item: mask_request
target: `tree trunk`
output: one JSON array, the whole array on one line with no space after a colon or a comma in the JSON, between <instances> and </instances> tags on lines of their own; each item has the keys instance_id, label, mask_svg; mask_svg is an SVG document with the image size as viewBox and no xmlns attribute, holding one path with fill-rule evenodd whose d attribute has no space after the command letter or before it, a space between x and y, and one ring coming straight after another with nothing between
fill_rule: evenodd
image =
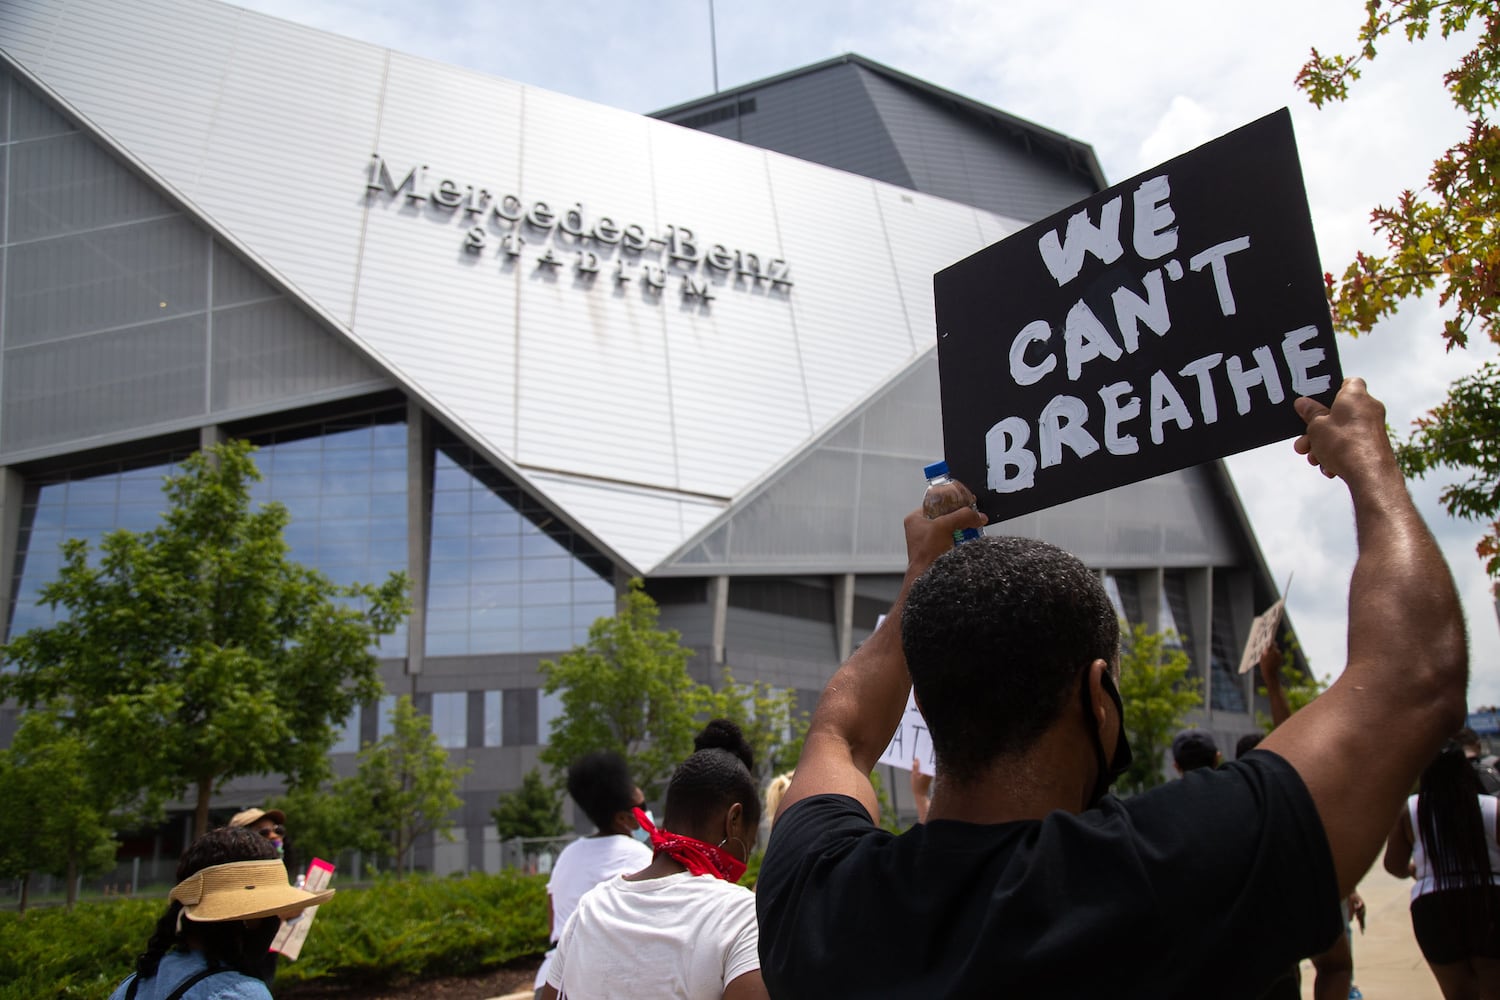
<instances>
[{"instance_id":1,"label":"tree trunk","mask_svg":"<svg viewBox=\"0 0 1500 1000\"><path fill-rule=\"evenodd\" d=\"M213 781L212 776L199 776L197 783L197 794L194 825L194 839L200 837L208 831L209 807Z\"/></svg>"},{"instance_id":2,"label":"tree trunk","mask_svg":"<svg viewBox=\"0 0 1500 1000\"><path fill-rule=\"evenodd\" d=\"M78 865L76 856L70 853L66 868L66 909L71 910L76 902L78 893Z\"/></svg>"},{"instance_id":3,"label":"tree trunk","mask_svg":"<svg viewBox=\"0 0 1500 1000\"><path fill-rule=\"evenodd\" d=\"M21 882L21 893L18 907L18 911L21 915L25 913L29 900L29 892L31 873L28 871L22 875Z\"/></svg>"}]
</instances>

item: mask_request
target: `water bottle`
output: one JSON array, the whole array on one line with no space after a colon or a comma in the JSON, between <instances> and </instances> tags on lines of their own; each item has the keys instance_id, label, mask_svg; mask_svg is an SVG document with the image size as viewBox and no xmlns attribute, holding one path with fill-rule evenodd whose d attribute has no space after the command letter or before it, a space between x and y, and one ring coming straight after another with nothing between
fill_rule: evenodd
<instances>
[{"instance_id":1,"label":"water bottle","mask_svg":"<svg viewBox=\"0 0 1500 1000\"><path fill-rule=\"evenodd\" d=\"M922 511L929 520L968 506L964 492L950 475L946 461L939 461L923 468L928 485L923 498ZM953 531L954 545L983 537L979 528L965 528Z\"/></svg>"}]
</instances>

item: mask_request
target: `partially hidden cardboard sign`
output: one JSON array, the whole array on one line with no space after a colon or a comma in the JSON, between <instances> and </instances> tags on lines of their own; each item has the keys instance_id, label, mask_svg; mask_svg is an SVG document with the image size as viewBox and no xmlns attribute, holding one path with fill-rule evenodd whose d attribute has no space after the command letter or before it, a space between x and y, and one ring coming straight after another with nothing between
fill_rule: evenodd
<instances>
[{"instance_id":1,"label":"partially hidden cardboard sign","mask_svg":"<svg viewBox=\"0 0 1500 1000\"><path fill-rule=\"evenodd\" d=\"M1265 652L1275 640L1283 612L1285 597L1274 603L1267 611L1256 617L1253 621L1238 670L1239 674L1244 674L1256 668Z\"/></svg>"},{"instance_id":2,"label":"partially hidden cardboard sign","mask_svg":"<svg viewBox=\"0 0 1500 1000\"><path fill-rule=\"evenodd\" d=\"M289 960L297 960L310 930L319 906L310 906L297 916L284 920L270 947L271 951L278 952ZM314 858L309 865L302 887L311 892L317 892L327 888L335 870L335 865L320 858Z\"/></svg>"},{"instance_id":3,"label":"partially hidden cardboard sign","mask_svg":"<svg viewBox=\"0 0 1500 1000\"><path fill-rule=\"evenodd\" d=\"M1291 403L1303 394L1330 404L1342 377L1289 111L1281 110L1089 198L937 273L934 281L946 459L954 476L969 485L992 523L1298 435L1304 428Z\"/></svg>"}]
</instances>

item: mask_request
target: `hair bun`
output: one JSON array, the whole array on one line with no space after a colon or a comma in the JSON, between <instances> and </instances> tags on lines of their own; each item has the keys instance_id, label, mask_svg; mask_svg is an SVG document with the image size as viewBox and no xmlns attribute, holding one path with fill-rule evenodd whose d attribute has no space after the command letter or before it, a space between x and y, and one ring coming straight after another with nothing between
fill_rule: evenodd
<instances>
[{"instance_id":1,"label":"hair bun","mask_svg":"<svg viewBox=\"0 0 1500 1000\"><path fill-rule=\"evenodd\" d=\"M741 729L735 722L720 717L707 723L694 739L694 750L721 749L733 754L744 764L747 770L754 771L754 754Z\"/></svg>"}]
</instances>

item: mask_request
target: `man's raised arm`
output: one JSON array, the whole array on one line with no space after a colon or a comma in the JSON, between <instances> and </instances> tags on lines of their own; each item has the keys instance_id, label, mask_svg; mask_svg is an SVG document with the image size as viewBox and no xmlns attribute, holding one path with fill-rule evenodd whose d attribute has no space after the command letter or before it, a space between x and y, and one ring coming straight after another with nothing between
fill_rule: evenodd
<instances>
[{"instance_id":1,"label":"man's raised arm","mask_svg":"<svg viewBox=\"0 0 1500 1000\"><path fill-rule=\"evenodd\" d=\"M910 586L936 558L953 547L953 532L985 524L985 516L968 507L929 521L919 510L906 516L904 524L909 564L898 596L886 620L842 665L826 687L815 710L792 781L778 809L778 815L800 799L830 793L849 795L861 802L873 818L879 811L869 776L894 733L906 704L910 681L901 644L900 617Z\"/></svg>"},{"instance_id":2,"label":"man's raised arm","mask_svg":"<svg viewBox=\"0 0 1500 1000\"><path fill-rule=\"evenodd\" d=\"M1411 500L1387 438L1384 407L1367 394L1361 379L1346 379L1330 409L1305 397L1295 404L1308 429L1295 448L1328 476L1343 479L1353 501L1359 552L1350 584L1348 662L1342 676L1321 696L1272 732L1260 745L1288 760L1300 774L1315 802L1331 848L1341 893L1349 894L1375 858L1413 782L1440 747L1463 723L1468 669L1463 615L1448 567Z\"/></svg>"}]
</instances>

